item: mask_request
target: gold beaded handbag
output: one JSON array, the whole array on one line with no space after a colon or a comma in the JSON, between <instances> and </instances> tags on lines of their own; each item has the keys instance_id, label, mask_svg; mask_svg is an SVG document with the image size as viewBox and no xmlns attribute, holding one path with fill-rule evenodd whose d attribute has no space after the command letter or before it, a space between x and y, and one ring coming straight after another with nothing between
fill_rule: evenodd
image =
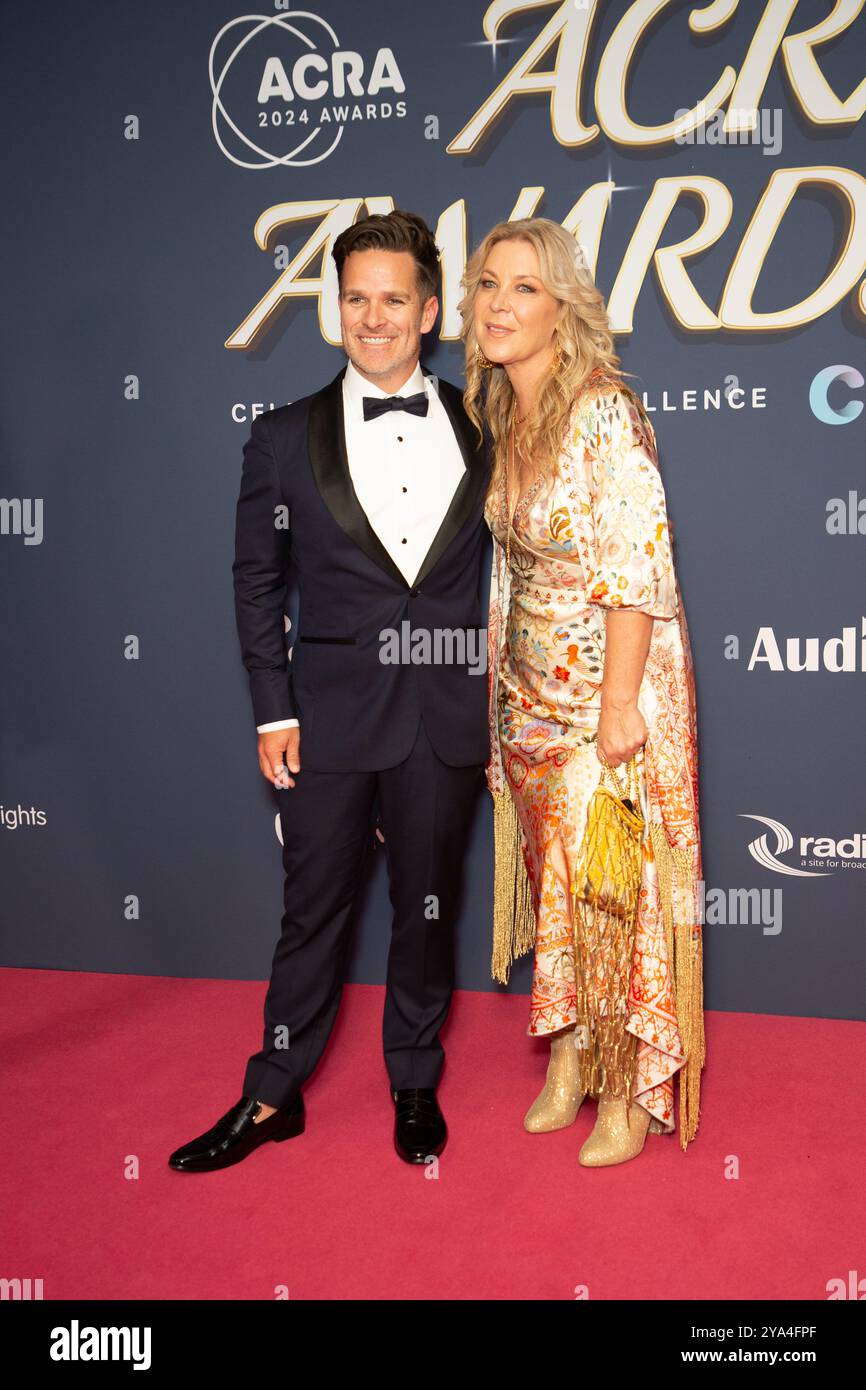
<instances>
[{"instance_id":1,"label":"gold beaded handbag","mask_svg":"<svg viewBox=\"0 0 866 1390\"><path fill-rule=\"evenodd\" d=\"M645 824L640 805L637 763L634 755L627 764L626 785L624 789L615 769L606 763L602 765L600 780L589 802L586 827L580 853L578 872L575 877L577 897L585 906L607 912L619 918L629 918L636 914L641 872L641 848Z\"/></svg>"},{"instance_id":2,"label":"gold beaded handbag","mask_svg":"<svg viewBox=\"0 0 866 1390\"><path fill-rule=\"evenodd\" d=\"M584 1030L585 1045L581 1053L583 1088L592 1094L628 1095L633 1076L636 1038L625 1030L638 911L645 823L641 808L638 768L635 755L628 762L625 788L613 767L604 763L598 785L591 796L572 889L575 948L575 978L578 1019Z\"/></svg>"}]
</instances>

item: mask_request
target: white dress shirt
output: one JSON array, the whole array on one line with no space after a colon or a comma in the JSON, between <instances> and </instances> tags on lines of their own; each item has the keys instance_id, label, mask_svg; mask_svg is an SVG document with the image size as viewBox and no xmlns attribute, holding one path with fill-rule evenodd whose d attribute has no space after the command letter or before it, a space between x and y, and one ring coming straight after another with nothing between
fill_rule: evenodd
<instances>
[{"instance_id":1,"label":"white dress shirt","mask_svg":"<svg viewBox=\"0 0 866 1390\"><path fill-rule=\"evenodd\" d=\"M379 539L410 585L417 574L444 518L466 467L446 410L439 399L437 377L424 375L418 363L409 379L395 392L386 392L369 381L349 362L344 376L342 393L346 444L351 481L360 504ZM429 404L425 417L400 410L386 412L368 421L363 420L363 396L413 395L425 390ZM299 725L296 718L256 726L259 733Z\"/></svg>"}]
</instances>

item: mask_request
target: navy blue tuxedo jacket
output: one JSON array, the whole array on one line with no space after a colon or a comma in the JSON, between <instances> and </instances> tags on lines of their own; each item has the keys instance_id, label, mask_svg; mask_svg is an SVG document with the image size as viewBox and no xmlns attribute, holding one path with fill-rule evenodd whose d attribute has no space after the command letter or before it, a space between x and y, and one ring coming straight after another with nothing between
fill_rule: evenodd
<instances>
[{"instance_id":1,"label":"navy blue tuxedo jacket","mask_svg":"<svg viewBox=\"0 0 866 1390\"><path fill-rule=\"evenodd\" d=\"M234 576L236 617L243 661L249 675L255 724L299 718L301 770L374 771L395 766L411 753L420 717L438 756L450 766L481 764L488 758L487 675L472 670L472 650L486 652L486 614L481 611L482 563L485 552L484 500L488 479L488 456L464 410L460 388L440 379L439 396L451 422L467 468L414 583L408 583L370 525L351 484L345 438L342 391L344 368L327 387L291 404L263 413L254 421L244 455L236 518ZM407 620L411 631L474 631L475 649L466 641L467 661L424 664L383 662L382 631L404 632ZM295 569L299 600L298 632L289 661L284 620L290 565ZM288 511L288 526L275 524Z\"/></svg>"}]
</instances>

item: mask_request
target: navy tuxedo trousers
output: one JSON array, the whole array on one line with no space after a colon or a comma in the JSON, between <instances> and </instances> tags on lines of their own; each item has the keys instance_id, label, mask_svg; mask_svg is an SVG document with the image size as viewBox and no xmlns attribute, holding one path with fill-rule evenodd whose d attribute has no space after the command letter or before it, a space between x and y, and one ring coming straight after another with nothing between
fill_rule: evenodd
<instances>
[{"instance_id":1,"label":"navy tuxedo trousers","mask_svg":"<svg viewBox=\"0 0 866 1390\"><path fill-rule=\"evenodd\" d=\"M377 811L388 862L393 916L383 1024L384 1060L393 1089L437 1086L445 1057L438 1033L448 1013L454 983L454 926L460 895L460 871L476 799L483 785L483 764L453 767L439 759L420 720L413 748L404 762L380 772L305 772L302 731L296 787L279 790L285 876L284 913L265 1002L263 1047L247 1063L242 1092L278 1108L293 1100L322 1055L338 1011L357 894L364 881L364 865L373 847Z\"/></svg>"}]
</instances>

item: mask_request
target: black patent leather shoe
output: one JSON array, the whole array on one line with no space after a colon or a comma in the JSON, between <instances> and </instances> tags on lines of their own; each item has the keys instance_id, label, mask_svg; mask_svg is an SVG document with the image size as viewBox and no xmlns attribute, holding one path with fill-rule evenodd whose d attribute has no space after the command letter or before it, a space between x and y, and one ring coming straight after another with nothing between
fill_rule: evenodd
<instances>
[{"instance_id":1,"label":"black patent leather shoe","mask_svg":"<svg viewBox=\"0 0 866 1390\"><path fill-rule=\"evenodd\" d=\"M392 1097L395 1103L395 1120L394 1141L396 1151L404 1161L415 1164L423 1164L428 1158L440 1155L447 1141L447 1128L436 1098L435 1090L431 1088L392 1089Z\"/></svg>"},{"instance_id":2,"label":"black patent leather shoe","mask_svg":"<svg viewBox=\"0 0 866 1390\"><path fill-rule=\"evenodd\" d=\"M242 1161L247 1155L267 1141L281 1142L301 1134L305 1127L305 1110L301 1095L290 1106L277 1109L263 1121L255 1124L255 1117L261 1108L258 1100L244 1096L209 1130L172 1153L168 1160L169 1166L176 1170L190 1172L210 1171L227 1167Z\"/></svg>"}]
</instances>

